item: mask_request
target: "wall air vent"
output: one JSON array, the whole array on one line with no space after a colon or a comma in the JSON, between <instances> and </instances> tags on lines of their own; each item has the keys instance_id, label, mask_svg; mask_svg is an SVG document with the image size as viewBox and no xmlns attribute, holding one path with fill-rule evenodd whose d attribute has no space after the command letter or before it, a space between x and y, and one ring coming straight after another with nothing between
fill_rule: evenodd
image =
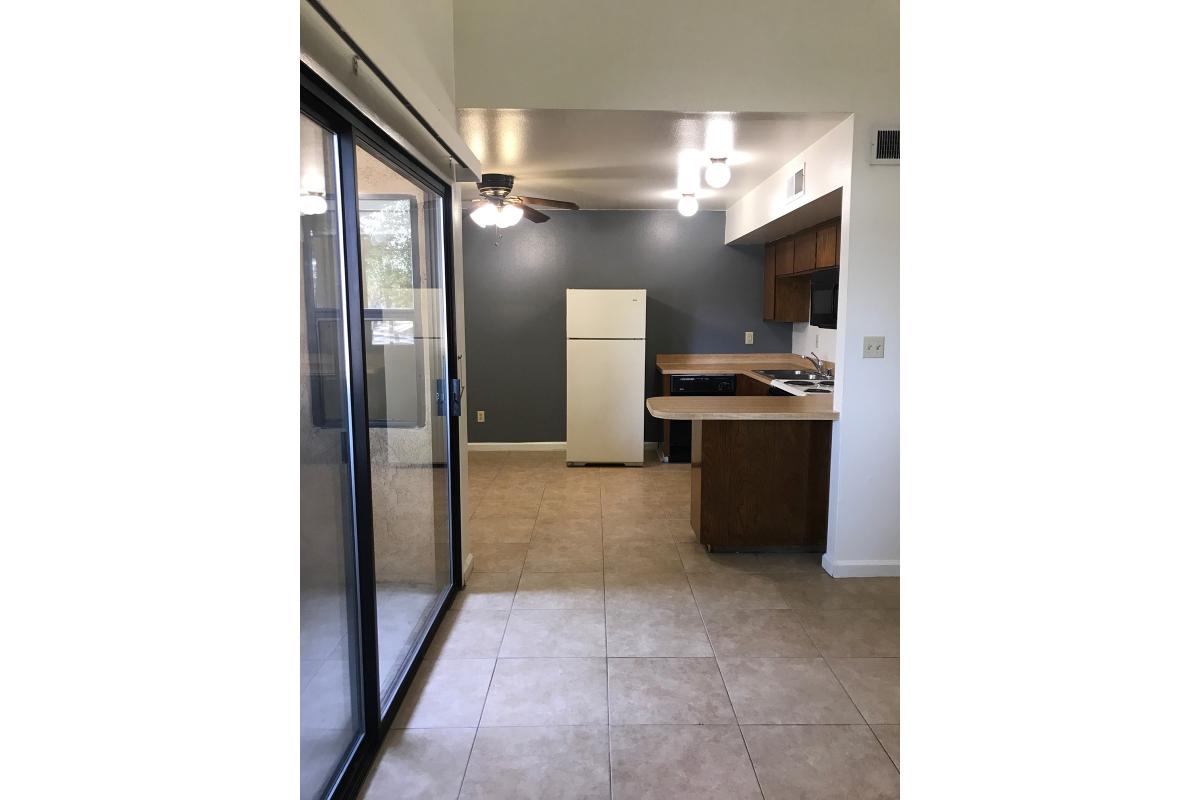
<instances>
[{"instance_id":1,"label":"wall air vent","mask_svg":"<svg viewBox=\"0 0 1200 800\"><path fill-rule=\"evenodd\" d=\"M869 160L869 164L900 164L900 132L898 127L896 128L875 130L871 145L871 156Z\"/></svg>"},{"instance_id":2,"label":"wall air vent","mask_svg":"<svg viewBox=\"0 0 1200 800\"><path fill-rule=\"evenodd\" d=\"M805 193L805 164L802 162L794 173L789 177L788 188L788 196L791 200Z\"/></svg>"}]
</instances>

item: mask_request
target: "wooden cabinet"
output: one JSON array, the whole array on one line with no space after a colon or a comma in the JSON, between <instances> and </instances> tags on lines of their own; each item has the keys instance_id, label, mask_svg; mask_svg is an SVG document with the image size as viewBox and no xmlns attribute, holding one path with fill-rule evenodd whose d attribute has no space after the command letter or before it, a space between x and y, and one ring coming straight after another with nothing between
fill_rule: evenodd
<instances>
[{"instance_id":1,"label":"wooden cabinet","mask_svg":"<svg viewBox=\"0 0 1200 800\"><path fill-rule=\"evenodd\" d=\"M815 231L810 230L779 241L775 243L775 273L777 277L807 273L814 269L815 259L815 246L816 238Z\"/></svg>"},{"instance_id":2,"label":"wooden cabinet","mask_svg":"<svg viewBox=\"0 0 1200 800\"><path fill-rule=\"evenodd\" d=\"M795 238L795 250L793 264L793 273L804 273L813 270L815 266L816 232L811 229L798 234Z\"/></svg>"},{"instance_id":3,"label":"wooden cabinet","mask_svg":"<svg viewBox=\"0 0 1200 800\"><path fill-rule=\"evenodd\" d=\"M767 321L776 320L775 305L775 267L776 249L775 244L771 243L766 246L764 263L763 298L763 319Z\"/></svg>"},{"instance_id":4,"label":"wooden cabinet","mask_svg":"<svg viewBox=\"0 0 1200 800\"><path fill-rule=\"evenodd\" d=\"M793 274L795 270L793 265L794 259L795 242L789 238L780 241L776 243L775 256L775 273L776 277L785 276Z\"/></svg>"},{"instance_id":5,"label":"wooden cabinet","mask_svg":"<svg viewBox=\"0 0 1200 800\"><path fill-rule=\"evenodd\" d=\"M691 526L699 542L715 551L736 551L785 546L823 553L826 548L832 425L826 421L741 420L705 420L692 423L691 480Z\"/></svg>"},{"instance_id":6,"label":"wooden cabinet","mask_svg":"<svg viewBox=\"0 0 1200 800\"><path fill-rule=\"evenodd\" d=\"M763 396L768 395L770 389L769 385L753 378L748 377L742 373L736 376L736 394L739 396Z\"/></svg>"},{"instance_id":7,"label":"wooden cabinet","mask_svg":"<svg viewBox=\"0 0 1200 800\"><path fill-rule=\"evenodd\" d=\"M822 268L834 267L839 265L839 249L840 229L839 220L834 220L815 228L815 268Z\"/></svg>"},{"instance_id":8,"label":"wooden cabinet","mask_svg":"<svg viewBox=\"0 0 1200 800\"><path fill-rule=\"evenodd\" d=\"M770 243L765 246L763 285L763 319L769 321L792 322L807 322L809 317L810 289L809 274L815 270L839 266L840 219L833 219Z\"/></svg>"}]
</instances>

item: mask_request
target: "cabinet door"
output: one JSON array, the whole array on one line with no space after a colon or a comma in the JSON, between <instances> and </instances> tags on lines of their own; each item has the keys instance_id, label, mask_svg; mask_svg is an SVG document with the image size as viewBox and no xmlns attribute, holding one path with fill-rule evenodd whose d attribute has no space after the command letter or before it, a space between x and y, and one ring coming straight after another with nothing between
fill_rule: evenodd
<instances>
[{"instance_id":1,"label":"cabinet door","mask_svg":"<svg viewBox=\"0 0 1200 800\"><path fill-rule=\"evenodd\" d=\"M780 241L776 243L775 273L777 277L793 274L794 270L794 261L795 241L791 237Z\"/></svg>"},{"instance_id":2,"label":"cabinet door","mask_svg":"<svg viewBox=\"0 0 1200 800\"><path fill-rule=\"evenodd\" d=\"M815 268L816 258L816 229L809 229L799 234L795 240L795 250L793 260L793 272L798 273L810 272Z\"/></svg>"},{"instance_id":3,"label":"cabinet door","mask_svg":"<svg viewBox=\"0 0 1200 800\"><path fill-rule=\"evenodd\" d=\"M811 283L809 275L793 275L779 278L775 282L774 300L775 306L775 321L798 322L808 322L810 314L810 291Z\"/></svg>"},{"instance_id":4,"label":"cabinet door","mask_svg":"<svg viewBox=\"0 0 1200 800\"><path fill-rule=\"evenodd\" d=\"M764 261L763 280L763 317L765 321L775 320L775 243L766 244Z\"/></svg>"},{"instance_id":5,"label":"cabinet door","mask_svg":"<svg viewBox=\"0 0 1200 800\"><path fill-rule=\"evenodd\" d=\"M838 266L839 262L839 225L836 220L816 228L815 268L824 268Z\"/></svg>"},{"instance_id":6,"label":"cabinet door","mask_svg":"<svg viewBox=\"0 0 1200 800\"><path fill-rule=\"evenodd\" d=\"M766 396L769 392L770 386L756 379L740 374L736 378L736 394L739 396Z\"/></svg>"}]
</instances>

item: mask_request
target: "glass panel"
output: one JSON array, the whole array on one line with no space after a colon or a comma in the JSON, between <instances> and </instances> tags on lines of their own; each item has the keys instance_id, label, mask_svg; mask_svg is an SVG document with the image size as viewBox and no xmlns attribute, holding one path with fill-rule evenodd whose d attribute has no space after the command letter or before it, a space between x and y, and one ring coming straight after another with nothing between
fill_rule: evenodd
<instances>
[{"instance_id":1,"label":"glass panel","mask_svg":"<svg viewBox=\"0 0 1200 800\"><path fill-rule=\"evenodd\" d=\"M334 135L301 114L300 204L301 294L300 468L301 738L301 798L320 798L363 728L358 680L358 644L352 619L351 587L352 499L348 460L347 394L349 386L345 342L345 326Z\"/></svg>"},{"instance_id":2,"label":"glass panel","mask_svg":"<svg viewBox=\"0 0 1200 800\"><path fill-rule=\"evenodd\" d=\"M361 146L356 151L364 309L367 402L370 425L371 473L378 617L380 696L385 706L404 673L418 639L450 581L449 478L447 469L448 423L438 394L447 376L443 268L442 197Z\"/></svg>"}]
</instances>

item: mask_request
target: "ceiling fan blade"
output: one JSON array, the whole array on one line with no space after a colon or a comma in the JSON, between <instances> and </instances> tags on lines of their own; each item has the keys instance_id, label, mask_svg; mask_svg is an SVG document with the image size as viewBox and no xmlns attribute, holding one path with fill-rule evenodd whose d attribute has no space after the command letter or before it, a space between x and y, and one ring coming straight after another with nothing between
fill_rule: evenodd
<instances>
[{"instance_id":1,"label":"ceiling fan blade","mask_svg":"<svg viewBox=\"0 0 1200 800\"><path fill-rule=\"evenodd\" d=\"M550 220L549 216L535 209L528 205L521 204L521 206L524 217L534 223L542 223Z\"/></svg>"},{"instance_id":2,"label":"ceiling fan blade","mask_svg":"<svg viewBox=\"0 0 1200 800\"><path fill-rule=\"evenodd\" d=\"M525 205L534 205L552 208L557 208L569 210L579 210L579 206L576 203L522 195L520 199Z\"/></svg>"}]
</instances>

